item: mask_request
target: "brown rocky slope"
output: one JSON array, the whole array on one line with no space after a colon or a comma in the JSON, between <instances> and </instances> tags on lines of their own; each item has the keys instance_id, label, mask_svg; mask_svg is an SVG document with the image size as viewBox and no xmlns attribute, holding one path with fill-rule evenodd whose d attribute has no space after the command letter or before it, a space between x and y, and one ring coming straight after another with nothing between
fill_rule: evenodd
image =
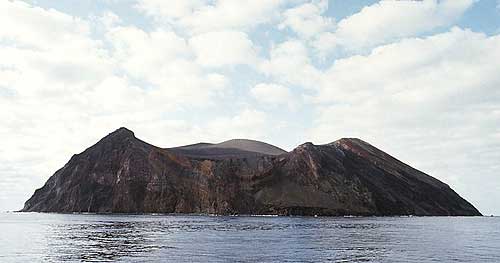
<instances>
[{"instance_id":1,"label":"brown rocky slope","mask_svg":"<svg viewBox=\"0 0 500 263\"><path fill-rule=\"evenodd\" d=\"M318 215L377 215L381 216L400 215L481 215L478 210L442 182L401 162L360 139L343 139L324 145L303 144L288 153L276 147L259 142L244 140L229 143L229 148L212 144L202 144L166 149L159 148L137 139L131 131L125 128L120 128L80 154L74 155L67 164L56 172L26 203L22 211L55 212L138 213L184 213L239 214ZM241 150L238 145L245 145ZM257 149L265 149L263 153Z\"/></svg>"}]
</instances>

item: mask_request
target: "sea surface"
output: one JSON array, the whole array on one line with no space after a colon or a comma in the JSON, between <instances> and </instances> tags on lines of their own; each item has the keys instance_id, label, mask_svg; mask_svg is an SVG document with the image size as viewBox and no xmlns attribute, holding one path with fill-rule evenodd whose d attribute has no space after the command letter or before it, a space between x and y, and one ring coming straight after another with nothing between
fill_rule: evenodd
<instances>
[{"instance_id":1,"label":"sea surface","mask_svg":"<svg viewBox=\"0 0 500 263\"><path fill-rule=\"evenodd\" d=\"M131 262L338 262L500 262L500 217L358 217L354 218L332 217L284 217L149 215L44 214L40 213L0 213L0 262L106 262L110 261Z\"/></svg>"}]
</instances>

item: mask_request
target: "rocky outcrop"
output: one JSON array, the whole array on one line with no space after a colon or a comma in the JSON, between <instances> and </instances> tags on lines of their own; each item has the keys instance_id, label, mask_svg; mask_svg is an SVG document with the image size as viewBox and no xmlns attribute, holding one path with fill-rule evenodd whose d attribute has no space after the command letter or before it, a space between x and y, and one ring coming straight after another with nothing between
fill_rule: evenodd
<instances>
[{"instance_id":1,"label":"rocky outcrop","mask_svg":"<svg viewBox=\"0 0 500 263\"><path fill-rule=\"evenodd\" d=\"M135 213L185 213L240 214L321 215L480 215L479 211L442 182L401 162L380 150L359 139L342 139L326 145L302 144L289 153L273 146L254 141L245 140L229 141L225 144L199 144L168 149L159 148L137 139L132 132L124 128L120 128L80 154L73 156L68 163L54 174L26 203L22 211L60 212Z\"/></svg>"}]
</instances>

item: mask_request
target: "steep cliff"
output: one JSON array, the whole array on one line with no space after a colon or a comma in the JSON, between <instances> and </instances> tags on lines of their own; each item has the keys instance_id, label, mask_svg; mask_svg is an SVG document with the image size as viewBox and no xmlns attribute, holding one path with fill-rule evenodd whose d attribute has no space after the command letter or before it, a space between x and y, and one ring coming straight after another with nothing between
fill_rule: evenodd
<instances>
[{"instance_id":1,"label":"steep cliff","mask_svg":"<svg viewBox=\"0 0 500 263\"><path fill-rule=\"evenodd\" d=\"M324 145L302 144L289 153L268 144L247 140L234 140L219 144L202 143L188 146L166 149L159 148L137 139L132 132L124 128L120 128L80 154L74 155L66 165L55 173L26 203L22 211L61 212L168 213L253 214L308 215L480 215L479 211L442 182L401 162L380 150L359 139L343 139Z\"/></svg>"}]
</instances>

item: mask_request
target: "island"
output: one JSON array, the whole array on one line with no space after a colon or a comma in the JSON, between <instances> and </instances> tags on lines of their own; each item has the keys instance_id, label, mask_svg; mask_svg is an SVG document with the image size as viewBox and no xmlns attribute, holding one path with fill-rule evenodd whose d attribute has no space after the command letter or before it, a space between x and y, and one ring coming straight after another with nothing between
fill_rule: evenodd
<instances>
[{"instance_id":1,"label":"island","mask_svg":"<svg viewBox=\"0 0 500 263\"><path fill-rule=\"evenodd\" d=\"M217 144L201 143L172 148L159 148L136 138L133 132L122 127L106 136L94 145L79 154L73 155L67 164L54 173L48 180L24 205L23 212L57 212L62 213L79 212L102 213L181 213L227 215L367 216L397 216L404 215L427 216L481 216L480 212L445 183L409 166L361 139L345 138L327 144L319 145L307 142L288 152L269 144L253 140L239 139L231 140Z\"/></svg>"}]
</instances>

